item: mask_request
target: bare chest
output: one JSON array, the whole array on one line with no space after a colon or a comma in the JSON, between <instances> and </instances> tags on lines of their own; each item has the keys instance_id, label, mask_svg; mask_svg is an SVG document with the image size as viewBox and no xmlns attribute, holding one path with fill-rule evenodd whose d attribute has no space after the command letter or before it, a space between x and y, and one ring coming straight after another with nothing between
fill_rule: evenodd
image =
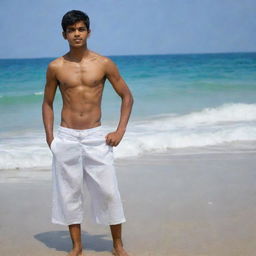
<instances>
[{"instance_id":1,"label":"bare chest","mask_svg":"<svg viewBox=\"0 0 256 256\"><path fill-rule=\"evenodd\" d=\"M100 65L92 64L85 64L81 65L76 63L72 64L63 64L63 66L58 70L57 75L57 79L59 82L61 87L66 88L70 88L83 85L83 86L88 87L95 87L103 83L105 79L105 75L103 70L101 66Z\"/></svg>"}]
</instances>

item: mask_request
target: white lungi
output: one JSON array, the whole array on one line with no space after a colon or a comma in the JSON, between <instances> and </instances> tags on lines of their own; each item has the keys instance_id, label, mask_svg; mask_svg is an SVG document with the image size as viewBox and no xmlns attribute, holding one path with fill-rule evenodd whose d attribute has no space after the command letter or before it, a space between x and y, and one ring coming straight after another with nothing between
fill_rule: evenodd
<instances>
[{"instance_id":1,"label":"white lungi","mask_svg":"<svg viewBox=\"0 0 256 256\"><path fill-rule=\"evenodd\" d=\"M106 134L101 126L96 127L83 130L74 129L58 126L57 132L50 146L53 155L52 164L52 223L64 225L79 224L83 222L85 193L84 192L84 184L86 184L91 197L91 204L94 221L99 224L108 225L120 224L126 221L124 214L115 171L113 153L113 147L107 144L105 138Z\"/></svg>"}]
</instances>

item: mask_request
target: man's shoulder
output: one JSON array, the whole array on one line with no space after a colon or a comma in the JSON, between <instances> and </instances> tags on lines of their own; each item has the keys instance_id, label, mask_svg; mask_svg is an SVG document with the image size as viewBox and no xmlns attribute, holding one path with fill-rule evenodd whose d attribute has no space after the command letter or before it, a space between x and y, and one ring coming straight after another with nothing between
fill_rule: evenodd
<instances>
[{"instance_id":1,"label":"man's shoulder","mask_svg":"<svg viewBox=\"0 0 256 256\"><path fill-rule=\"evenodd\" d=\"M105 65L106 65L112 62L112 60L108 57L93 51L91 51L91 56L92 56L96 59L101 63Z\"/></svg>"},{"instance_id":2,"label":"man's shoulder","mask_svg":"<svg viewBox=\"0 0 256 256\"><path fill-rule=\"evenodd\" d=\"M63 56L59 57L53 60L48 64L48 68L52 70L54 70L60 66L63 62Z\"/></svg>"}]
</instances>

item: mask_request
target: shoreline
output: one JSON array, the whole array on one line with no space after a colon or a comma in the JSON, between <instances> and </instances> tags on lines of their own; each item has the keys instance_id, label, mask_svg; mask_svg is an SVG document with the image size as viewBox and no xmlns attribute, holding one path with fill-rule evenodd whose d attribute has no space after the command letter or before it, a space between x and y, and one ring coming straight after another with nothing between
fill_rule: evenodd
<instances>
[{"instance_id":1,"label":"shoreline","mask_svg":"<svg viewBox=\"0 0 256 256\"><path fill-rule=\"evenodd\" d=\"M210 159L215 156L217 157L244 155L256 155L256 148L251 149L241 150L224 151L223 148L213 145L215 146L204 147L204 151L200 150L202 148L192 147L173 149L169 149L163 152L147 152L134 156L124 157L120 158L115 158L115 164L117 167L123 165L124 163L129 164L135 164L138 162L151 161L155 162L163 160L165 164L167 159L181 160L186 159L191 159L199 157L206 157L206 159ZM27 168L29 167L23 168L19 167L7 169L6 168L0 169L0 184L1 182L1 174L4 178L3 173L7 173L9 172L14 174L16 172L17 174L21 172L33 173L36 172L47 173L51 172L51 166L47 167L33 167Z\"/></svg>"},{"instance_id":2,"label":"shoreline","mask_svg":"<svg viewBox=\"0 0 256 256\"><path fill-rule=\"evenodd\" d=\"M127 220L123 225L123 238L125 247L132 255L149 256L235 256L239 255L252 256L256 250L255 240L256 216L256 197L255 176L256 157L255 153L232 154L220 154L216 154L171 156L167 154L149 154L136 159L116 160L116 168L120 191ZM1 224L0 235L2 244L0 250L0 255L32 255L36 256L51 255L66 255L72 246L67 227L50 223L51 186L50 171L44 170L39 171L32 169L21 179L10 178L10 182L1 182L0 191L1 206L0 210ZM101 255L111 255L112 242L109 228L94 224L90 219L90 211L88 207L82 227L82 240L88 256ZM36 175L27 182L24 177L32 173ZM43 180L45 173L48 178Z\"/></svg>"}]
</instances>

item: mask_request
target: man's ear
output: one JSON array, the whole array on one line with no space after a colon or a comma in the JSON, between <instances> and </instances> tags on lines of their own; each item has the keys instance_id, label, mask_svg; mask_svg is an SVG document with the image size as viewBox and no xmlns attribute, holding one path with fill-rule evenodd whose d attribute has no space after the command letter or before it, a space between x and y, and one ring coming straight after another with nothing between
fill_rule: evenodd
<instances>
[{"instance_id":1,"label":"man's ear","mask_svg":"<svg viewBox=\"0 0 256 256\"><path fill-rule=\"evenodd\" d=\"M64 39L66 40L67 39L66 34L66 32L64 30L62 33Z\"/></svg>"},{"instance_id":2,"label":"man's ear","mask_svg":"<svg viewBox=\"0 0 256 256\"><path fill-rule=\"evenodd\" d=\"M91 30L89 28L88 33L87 39L88 38L89 38L91 34Z\"/></svg>"}]
</instances>

